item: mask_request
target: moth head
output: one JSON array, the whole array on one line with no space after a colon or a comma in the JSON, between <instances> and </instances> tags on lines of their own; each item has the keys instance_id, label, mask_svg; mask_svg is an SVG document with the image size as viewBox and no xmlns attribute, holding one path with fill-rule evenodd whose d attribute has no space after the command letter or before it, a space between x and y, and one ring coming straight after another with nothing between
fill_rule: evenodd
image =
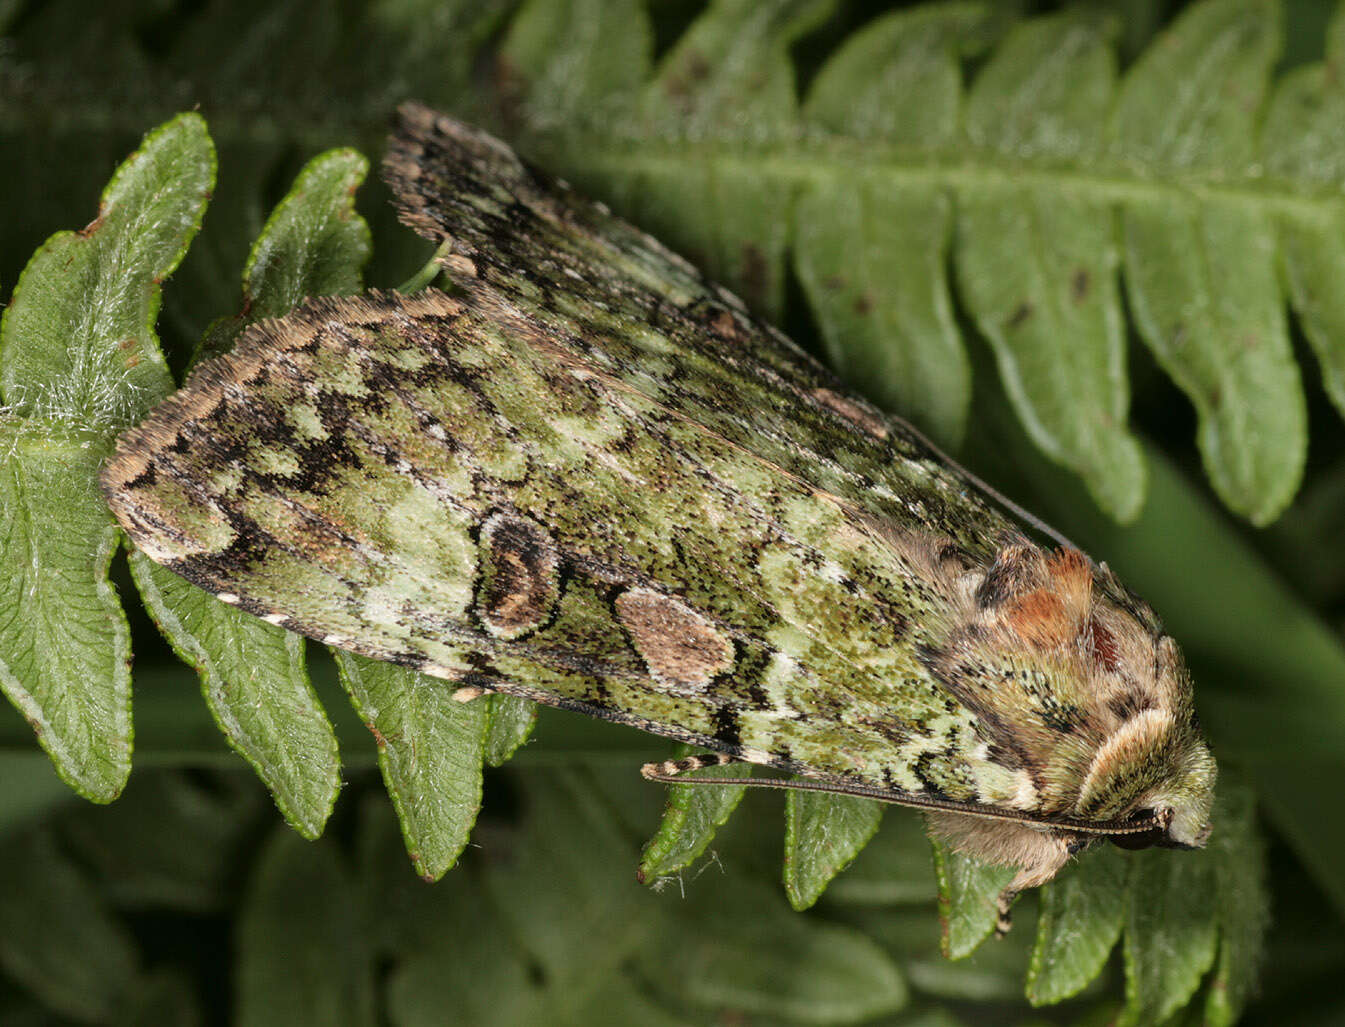
<instances>
[{"instance_id":1,"label":"moth head","mask_svg":"<svg viewBox=\"0 0 1345 1027\"><path fill-rule=\"evenodd\" d=\"M1151 693L1156 704L1129 716L1108 738L1099 751L1083 791L1083 801L1095 800L1101 805L1130 794L1130 812L1112 808L1108 811L1131 820L1153 824L1147 831L1112 837L1122 848L1140 848L1152 845L1171 848L1202 848L1211 832L1210 816L1218 767L1200 733L1191 698L1190 678L1175 642L1163 634L1155 643L1155 680Z\"/></svg>"},{"instance_id":2,"label":"moth head","mask_svg":"<svg viewBox=\"0 0 1345 1027\"><path fill-rule=\"evenodd\" d=\"M1140 848L1154 845L1167 848L1189 849L1204 847L1212 829L1210 815L1217 769L1213 758L1204 742L1197 738L1184 754L1181 768L1167 779L1163 787L1146 796L1144 806L1133 815L1135 819L1152 819L1155 826L1147 831L1132 835L1115 835L1112 841L1124 848Z\"/></svg>"},{"instance_id":3,"label":"moth head","mask_svg":"<svg viewBox=\"0 0 1345 1027\"><path fill-rule=\"evenodd\" d=\"M926 651L926 663L977 716L991 743L1034 771L1035 801L1088 819L1142 823L1146 828L1117 837L1118 843L1199 846L1207 835L1216 768L1196 722L1191 681L1179 650L1149 606L1125 588L1105 565L1096 566L1076 550L1045 551L1023 539L1008 539L988 566L968 569L963 619L943 646Z\"/></svg>"}]
</instances>

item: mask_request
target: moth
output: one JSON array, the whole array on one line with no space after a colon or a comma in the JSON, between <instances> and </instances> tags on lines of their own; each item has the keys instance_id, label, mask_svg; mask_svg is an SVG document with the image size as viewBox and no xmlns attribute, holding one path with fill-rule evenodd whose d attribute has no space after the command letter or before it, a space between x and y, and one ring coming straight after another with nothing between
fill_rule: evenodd
<instances>
[{"instance_id":1,"label":"moth","mask_svg":"<svg viewBox=\"0 0 1345 1027\"><path fill-rule=\"evenodd\" d=\"M223 600L293 632L443 679L461 701L500 691L702 746L714 755L645 766L646 777L667 781L712 762L747 761L798 776L765 783L865 796L924 810L933 833L980 860L1021 868L999 900L1004 924L1014 894L1047 881L1081 848L1104 838L1127 847L1203 845L1217 769L1195 721L1191 682L1178 649L1147 605L1074 548L1034 542L1031 521L933 448L910 426L851 393L793 343L656 241L525 163L499 140L422 106L403 106L384 167L404 223L441 246L440 261L454 289L311 300L287 316L250 327L232 353L198 366L181 389L121 438L101 481L120 525L148 556Z\"/></svg>"}]
</instances>

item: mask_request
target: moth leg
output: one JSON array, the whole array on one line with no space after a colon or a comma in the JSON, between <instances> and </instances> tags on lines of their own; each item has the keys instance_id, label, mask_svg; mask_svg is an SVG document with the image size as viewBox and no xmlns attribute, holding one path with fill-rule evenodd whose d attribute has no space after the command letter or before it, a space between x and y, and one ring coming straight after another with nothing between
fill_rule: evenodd
<instances>
[{"instance_id":1,"label":"moth leg","mask_svg":"<svg viewBox=\"0 0 1345 1027\"><path fill-rule=\"evenodd\" d=\"M997 899L996 937L1004 937L1012 927L1011 907L1018 894L1026 890L1040 886L1050 881L1080 847L1074 835L1052 836L1048 845L1042 845L1037 854L1037 861L1022 867L1007 887L1002 890Z\"/></svg>"},{"instance_id":2,"label":"moth leg","mask_svg":"<svg viewBox=\"0 0 1345 1027\"><path fill-rule=\"evenodd\" d=\"M720 753L694 755L678 759L644 764L641 768L641 775L647 780L660 782L697 783L690 780L681 779L681 775L704 768L722 766L739 761L729 755ZM717 780L708 780L703 783L723 784L724 782Z\"/></svg>"}]
</instances>

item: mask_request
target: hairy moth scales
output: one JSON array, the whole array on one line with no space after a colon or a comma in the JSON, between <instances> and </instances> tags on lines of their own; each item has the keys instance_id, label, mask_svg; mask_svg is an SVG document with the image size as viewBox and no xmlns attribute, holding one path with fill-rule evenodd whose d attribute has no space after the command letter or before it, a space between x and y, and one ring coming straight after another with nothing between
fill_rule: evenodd
<instances>
[{"instance_id":1,"label":"hairy moth scales","mask_svg":"<svg viewBox=\"0 0 1345 1027\"><path fill-rule=\"evenodd\" d=\"M905 423L848 394L821 366L654 240L523 163L499 140L414 104L403 108L384 171L408 226L447 247L441 262L458 290L316 300L248 330L233 353L198 366L182 389L121 438L102 480L116 517L145 554L223 599L309 637L444 678L459 701L498 691L624 723L803 776L798 784L925 808L933 831L980 859L1021 868L1003 898L1050 879L1076 849L1105 836L1127 846L1204 844L1216 767L1196 727L1189 676L1151 609L1074 549L1044 550ZM645 768L660 781L705 763L696 759Z\"/></svg>"}]
</instances>

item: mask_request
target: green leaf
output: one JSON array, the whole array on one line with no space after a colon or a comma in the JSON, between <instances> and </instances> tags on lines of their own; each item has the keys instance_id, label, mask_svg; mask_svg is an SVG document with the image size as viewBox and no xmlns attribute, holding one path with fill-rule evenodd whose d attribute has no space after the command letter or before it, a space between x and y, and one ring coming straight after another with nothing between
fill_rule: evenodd
<instances>
[{"instance_id":1,"label":"green leaf","mask_svg":"<svg viewBox=\"0 0 1345 1027\"><path fill-rule=\"evenodd\" d=\"M109 450L102 433L34 426L15 418L0 416L0 451L5 455L0 474L0 534L6 559L0 560L0 688L27 720L64 781L85 798L108 803L120 793L130 772L132 739L128 627L116 594L106 575L120 535L96 485L98 469Z\"/></svg>"},{"instance_id":2,"label":"green leaf","mask_svg":"<svg viewBox=\"0 0 1345 1027\"><path fill-rule=\"evenodd\" d=\"M48 831L34 831L8 836L0 847L0 947L0 964L11 979L20 982L53 1011L80 1021L104 1021L112 1014L136 977L139 958L132 937L112 915L103 898L68 856L59 850Z\"/></svg>"},{"instance_id":3,"label":"green leaf","mask_svg":"<svg viewBox=\"0 0 1345 1027\"><path fill-rule=\"evenodd\" d=\"M669 785L665 809L656 834L646 843L636 878L647 885L657 886L662 879L679 872L699 859L714 838L717 829L727 821L745 794L745 786L714 787L691 785ZM751 777L751 764L732 763L722 766L706 768L695 773L698 779ZM678 757L702 750L685 745L678 750Z\"/></svg>"},{"instance_id":4,"label":"green leaf","mask_svg":"<svg viewBox=\"0 0 1345 1027\"><path fill-rule=\"evenodd\" d=\"M995 352L1004 386L1033 441L1048 455L1081 474L1099 505L1123 523L1134 518L1144 498L1144 470L1137 443L1126 428L1129 398L1117 278L1118 258L1112 205L1103 199L1009 176L1001 187L967 191L959 200L957 248L960 293ZM1067 163L1090 158L1102 149L1102 125L1112 102L1116 72L1107 24L1092 18L1067 14L1028 23L1013 31L978 78L967 103L966 130L973 144L1001 151L1009 160L1034 155Z\"/></svg>"},{"instance_id":5,"label":"green leaf","mask_svg":"<svg viewBox=\"0 0 1345 1027\"><path fill-rule=\"evenodd\" d=\"M1274 259L1276 234L1266 214L1234 201L1210 200L1199 206L1176 196L1127 203L1124 224L1128 291L1138 328L1159 362L1192 401L1199 419L1198 438L1207 473L1223 501L1258 525L1268 524L1284 509L1298 487L1306 454L1306 404L1290 346Z\"/></svg>"},{"instance_id":6,"label":"green leaf","mask_svg":"<svg viewBox=\"0 0 1345 1027\"><path fill-rule=\"evenodd\" d=\"M829 903L881 906L933 902L937 897L937 879L931 866L929 842L925 834L923 817L910 810L893 810L882 821L877 832L842 876L830 882L826 892Z\"/></svg>"},{"instance_id":7,"label":"green leaf","mask_svg":"<svg viewBox=\"0 0 1345 1027\"><path fill-rule=\"evenodd\" d=\"M804 287L834 359L850 339L858 355L836 361L856 382L876 368L873 395L904 410L945 442L957 439L966 402L939 278L926 289L919 240L949 201L1009 202L1023 185L1025 202L1054 194L1090 210L1228 201L1253 209L1273 226L1295 305L1322 360L1328 388L1339 397L1332 273L1341 205L1334 114L1312 98L1340 91L1336 76L1291 73L1281 92L1294 117L1261 109L1269 57L1277 46L1280 4L1255 0L1209 0L1195 5L1130 67L1101 152L1071 148L1077 113L1093 95L1034 91L1059 64L1041 61L1041 74L996 52L981 68L965 61L1016 16L1009 5L934 5L866 23L820 64L798 112L793 81L796 54L809 71L845 23L814 33L827 5L719 3L678 36L682 18L665 9L532 0L501 34L505 46L479 53L509 5L386 1L339 23L315 16L306 3L289 0L275 8L206 5L149 55L121 23L89 24L57 46L43 37L60 19L21 19L14 47L26 71L24 102L5 105L19 126L31 117L29 96L78 100L79 113L50 127L60 138L43 141L31 192L43 193L54 174L75 178L112 133L186 81L221 118L237 174L262 187L281 152L273 140L373 137L394 98L417 94L477 118L492 105L535 158L577 180L746 292L762 310L781 310L784 249L794 242L796 264L831 265L848 219L873 209L851 253L857 273L841 288ZM1139 502L1133 479L1106 477L1108 467L1133 472L1129 444L1088 448L1062 429L1059 436L1104 503ZM1266 408L1244 409L1248 437L1269 437L1254 458L1265 461L1279 440L1290 444L1279 470L1264 470L1265 504L1235 496L1237 507L1262 520L1293 486L1301 443L1257 428ZM1127 58L1160 19L1154 3L1104 4L1118 13ZM134 95L110 100L104 74L124 57L136 67ZM268 64L279 40L302 39L303 73ZM792 202L807 194L811 244L793 232ZM1037 432L1069 408L1047 404L1027 419ZM668 58L647 78L652 23ZM1080 352L1109 353L1111 334L1079 339ZM470 78L494 58L498 95ZM946 375L924 390L905 381L939 370ZM1157 260L1192 263L1188 252L1163 247ZM976 96L991 113L972 136ZM1031 21L1002 48L1008 53L1034 32ZM192 281L199 292L220 275L205 268ZM257 83L266 81L278 102L263 104ZM975 71L970 99L964 101L960 80ZM1225 434L1240 414L1230 409L1218 425ZM1112 305L1105 325L1121 325L1121 306ZM876 285L860 290L868 268ZM228 206L231 221L247 206Z\"/></svg>"},{"instance_id":8,"label":"green leaf","mask_svg":"<svg viewBox=\"0 0 1345 1027\"><path fill-rule=\"evenodd\" d=\"M214 176L214 150L199 115L181 115L147 135L140 148L118 170L102 196L98 218L81 232L62 232L49 239L29 261L0 326L0 397L10 414L0 419L0 448L6 464L0 484L0 531L8 558L0 580L0 687L31 723L63 779L85 797L105 803L120 793L130 769L131 729L127 626L107 573L118 535L95 482L111 433L137 417L172 387L152 328L160 299L160 283L176 266L199 225Z\"/></svg>"},{"instance_id":9,"label":"green leaf","mask_svg":"<svg viewBox=\"0 0 1345 1027\"><path fill-rule=\"evenodd\" d=\"M1256 829L1255 798L1247 787L1223 780L1215 813L1215 830L1209 842L1208 855L1215 868L1217 912L1220 932L1218 956L1208 990L1204 1012L1205 1022L1213 1027L1229 1027L1237 1021L1255 990L1269 918L1264 845Z\"/></svg>"},{"instance_id":10,"label":"green leaf","mask_svg":"<svg viewBox=\"0 0 1345 1027\"><path fill-rule=\"evenodd\" d=\"M783 875L786 892L792 907L800 912L815 903L832 879L846 867L877 832L883 813L883 804L868 799L836 796L803 791L788 791L786 798L786 825Z\"/></svg>"},{"instance_id":11,"label":"green leaf","mask_svg":"<svg viewBox=\"0 0 1345 1027\"><path fill-rule=\"evenodd\" d=\"M941 948L946 959L961 959L971 954L994 930L998 915L997 904L998 895L1016 875L1016 868L984 865L936 841L932 841L934 860L939 892L938 905L942 929Z\"/></svg>"},{"instance_id":12,"label":"green leaf","mask_svg":"<svg viewBox=\"0 0 1345 1027\"><path fill-rule=\"evenodd\" d=\"M199 356L204 358L228 351L244 328L255 320L283 315L307 297L354 294L363 287L361 270L368 261L372 246L369 225L355 212L354 195L368 173L368 160L352 149L337 149L314 157L301 171L285 197L276 206L251 249L244 271L242 313L214 323L203 338Z\"/></svg>"},{"instance_id":13,"label":"green leaf","mask_svg":"<svg viewBox=\"0 0 1345 1027\"><path fill-rule=\"evenodd\" d=\"M1173 854L1157 849L1132 854L1130 891L1125 930L1126 1004L1119 1025L1144 1025L1161 1023L1189 1001L1215 959L1219 922L1208 914L1215 887L1213 861L1191 853L1187 858L1173 858Z\"/></svg>"},{"instance_id":14,"label":"green leaf","mask_svg":"<svg viewBox=\"0 0 1345 1027\"><path fill-rule=\"evenodd\" d=\"M538 129L559 128L581 121L594 121L601 117L617 117L650 74L653 43L652 30L645 4L632 0L530 0L510 22L509 31L500 49L499 61L507 95L526 105L530 122Z\"/></svg>"},{"instance_id":15,"label":"green leaf","mask_svg":"<svg viewBox=\"0 0 1345 1027\"><path fill-rule=\"evenodd\" d=\"M173 119L146 135L139 149L118 168L102 196L97 218L82 230L57 233L38 250L22 274L0 329L0 398L13 411L26 417L55 420L109 433L136 421L173 386L153 329L161 298L161 282L177 267L199 226L215 179L215 155L203 118L189 112Z\"/></svg>"},{"instance_id":16,"label":"green leaf","mask_svg":"<svg viewBox=\"0 0 1345 1027\"><path fill-rule=\"evenodd\" d=\"M1129 198L1123 206L1123 233L1128 293L1138 328L1162 366L1189 397L1199 417L1198 439L1209 478L1225 503L1259 525L1271 522L1291 499L1299 483L1306 452L1306 408L1288 337L1276 264L1276 236L1268 209L1233 195L1190 196L1169 192ZM1268 74L1280 48L1276 6L1245 1L1201 4L1188 12L1139 62L1128 78L1115 114L1115 140L1125 153L1171 167L1221 175L1246 170L1252 159L1252 118L1264 95Z\"/></svg>"},{"instance_id":17,"label":"green leaf","mask_svg":"<svg viewBox=\"0 0 1345 1027\"><path fill-rule=\"evenodd\" d=\"M1116 59L1112 45L1117 34L1115 22L1085 9L1027 21L1015 25L977 76L966 102L964 125L970 143L1018 160L1043 156L1065 161L1093 158L1101 151L1105 118L1115 97Z\"/></svg>"},{"instance_id":18,"label":"green leaf","mask_svg":"<svg viewBox=\"0 0 1345 1027\"><path fill-rule=\"evenodd\" d=\"M307 839L320 835L340 790L340 764L336 737L307 675L303 639L220 601L134 550L130 558L133 578L148 611L177 654L198 672L203 696L216 723L232 747L250 763L271 792L285 819Z\"/></svg>"},{"instance_id":19,"label":"green leaf","mask_svg":"<svg viewBox=\"0 0 1345 1027\"><path fill-rule=\"evenodd\" d=\"M1041 910L1027 978L1026 995L1034 1007L1059 1002L1076 995L1098 976L1121 934L1127 911L1129 865L1120 849L1104 844L1084 854L1041 891Z\"/></svg>"},{"instance_id":20,"label":"green leaf","mask_svg":"<svg viewBox=\"0 0 1345 1027\"><path fill-rule=\"evenodd\" d=\"M821 68L809 89L803 112L805 122L835 135L914 146L947 144L955 139L962 107L962 77L957 58L963 53L977 51L988 39L992 20L986 4L954 2L926 5L887 14L850 36Z\"/></svg>"},{"instance_id":21,"label":"green leaf","mask_svg":"<svg viewBox=\"0 0 1345 1027\"><path fill-rule=\"evenodd\" d=\"M238 961L235 984L235 1023L247 1027L277 1024L306 1025L372 1025L374 1021L374 969L371 949L366 940L361 904L350 899L356 886L330 842L307 843L288 832L276 831L266 843L244 899L237 926Z\"/></svg>"},{"instance_id":22,"label":"green leaf","mask_svg":"<svg viewBox=\"0 0 1345 1027\"><path fill-rule=\"evenodd\" d=\"M1210 0L1194 5L1130 67L1116 96L1116 21L1076 12L1023 22L988 59L964 100L957 59L993 34L994 21L961 4L901 12L867 25L821 65L799 114L787 84L791 69L780 41L797 39L818 12L783 0L770 4L715 3L677 40L645 89L641 121L624 117L541 124L529 134L550 165L562 169L772 315L781 313L782 249L792 242L800 281L837 370L947 443L959 439L967 406L967 373L945 280L945 246L958 274L962 302L994 349L1017 413L1039 447L1083 477L1096 501L1119 520L1133 519L1145 498L1145 469L1127 421L1126 321L1116 273L1124 271L1138 331L1197 407L1200 443L1212 481L1226 503L1259 525L1274 519L1298 486L1306 443L1304 404L1288 341L1276 261L1287 260L1298 306L1318 321L1309 330L1333 378L1335 219L1345 216L1339 194L1298 169L1268 187L1257 161L1256 129L1279 33L1278 6L1258 0ZM1302 223L1312 256L1295 255L1302 241L1278 225Z\"/></svg>"},{"instance_id":23,"label":"green leaf","mask_svg":"<svg viewBox=\"0 0 1345 1027\"><path fill-rule=\"evenodd\" d=\"M661 61L641 100L644 130L676 147L679 140L733 136L735 127L749 121L762 139L790 132L798 114L793 71L788 58L788 45L827 16L834 0L719 0L688 30ZM625 187L623 207L637 212L640 222L717 278L736 288L751 307L778 318L784 303L784 256L790 220L780 214L789 209L792 183L762 178L751 165L730 160L701 162L690 167L685 160L645 161Z\"/></svg>"},{"instance_id":24,"label":"green leaf","mask_svg":"<svg viewBox=\"0 0 1345 1027\"><path fill-rule=\"evenodd\" d=\"M1327 37L1326 62L1298 69L1280 81L1269 107L1261 141L1263 158L1270 175L1312 184L1329 196L1345 178L1345 140L1338 129L1345 117L1345 85L1338 71L1345 59L1345 8L1338 8ZM1333 212L1325 213L1314 204L1285 205L1280 214L1280 238L1289 293L1304 332L1320 363L1325 389L1338 410L1345 417L1345 291L1338 286L1345 277L1345 206L1337 202Z\"/></svg>"},{"instance_id":25,"label":"green leaf","mask_svg":"<svg viewBox=\"0 0 1345 1027\"><path fill-rule=\"evenodd\" d=\"M788 58L788 45L827 18L834 6L834 0L717 0L693 23L661 61L643 99L644 114L663 132L673 131L694 138L733 131L735 124L749 123L764 136L790 130L796 111L794 76Z\"/></svg>"},{"instance_id":26,"label":"green leaf","mask_svg":"<svg viewBox=\"0 0 1345 1027\"><path fill-rule=\"evenodd\" d=\"M485 746L485 760L489 766L498 767L506 763L528 739L536 723L538 711L536 702L519 697L497 693L489 697L490 717Z\"/></svg>"},{"instance_id":27,"label":"green leaf","mask_svg":"<svg viewBox=\"0 0 1345 1027\"><path fill-rule=\"evenodd\" d=\"M952 309L946 270L952 211L946 191L935 181L895 181L888 172L858 170L854 177L818 176L804 186L795 211L795 262L801 283L818 320L831 366L882 405L901 413L943 445L954 446L960 441L970 397L970 370ZM985 10L977 4L952 4L893 13L855 34L819 72L803 111L803 125L877 144L924 145L947 143L957 131L961 102L961 79L956 50L985 25Z\"/></svg>"},{"instance_id":28,"label":"green leaf","mask_svg":"<svg viewBox=\"0 0 1345 1027\"><path fill-rule=\"evenodd\" d=\"M1124 161L1153 164L1175 171L1191 169L1223 176L1246 172L1254 158L1252 126L1281 43L1280 5L1259 0L1207 0L1191 5L1140 57L1128 75L1112 123L1113 146Z\"/></svg>"},{"instance_id":29,"label":"green leaf","mask_svg":"<svg viewBox=\"0 0 1345 1027\"><path fill-rule=\"evenodd\" d=\"M744 879L729 878L707 882L687 901L678 900L674 918L656 948L641 949L641 967L652 988L670 998L720 1012L772 1021L781 1018L808 1023L841 1024L856 1023L901 1009L908 1000L907 987L898 968L878 946L857 930L791 913L769 886Z\"/></svg>"},{"instance_id":30,"label":"green leaf","mask_svg":"<svg viewBox=\"0 0 1345 1027\"><path fill-rule=\"evenodd\" d=\"M808 299L816 312L831 364L843 378L860 386L879 404L902 413L941 444L954 446L959 442L970 397L970 372L948 292L946 262L951 230L951 206L942 191L921 186L893 187L884 175L859 175L849 181L821 180L805 188L795 209L796 268ZM886 229L893 224L903 224L908 232L897 236Z\"/></svg>"},{"instance_id":31,"label":"green leaf","mask_svg":"<svg viewBox=\"0 0 1345 1027\"><path fill-rule=\"evenodd\" d=\"M481 805L482 765L492 708L480 699L465 703L455 702L449 684L408 669L332 649L343 682L359 715L364 719L378 743L380 768L387 788L397 810L407 849L419 875L435 881L454 865L467 842Z\"/></svg>"}]
</instances>

